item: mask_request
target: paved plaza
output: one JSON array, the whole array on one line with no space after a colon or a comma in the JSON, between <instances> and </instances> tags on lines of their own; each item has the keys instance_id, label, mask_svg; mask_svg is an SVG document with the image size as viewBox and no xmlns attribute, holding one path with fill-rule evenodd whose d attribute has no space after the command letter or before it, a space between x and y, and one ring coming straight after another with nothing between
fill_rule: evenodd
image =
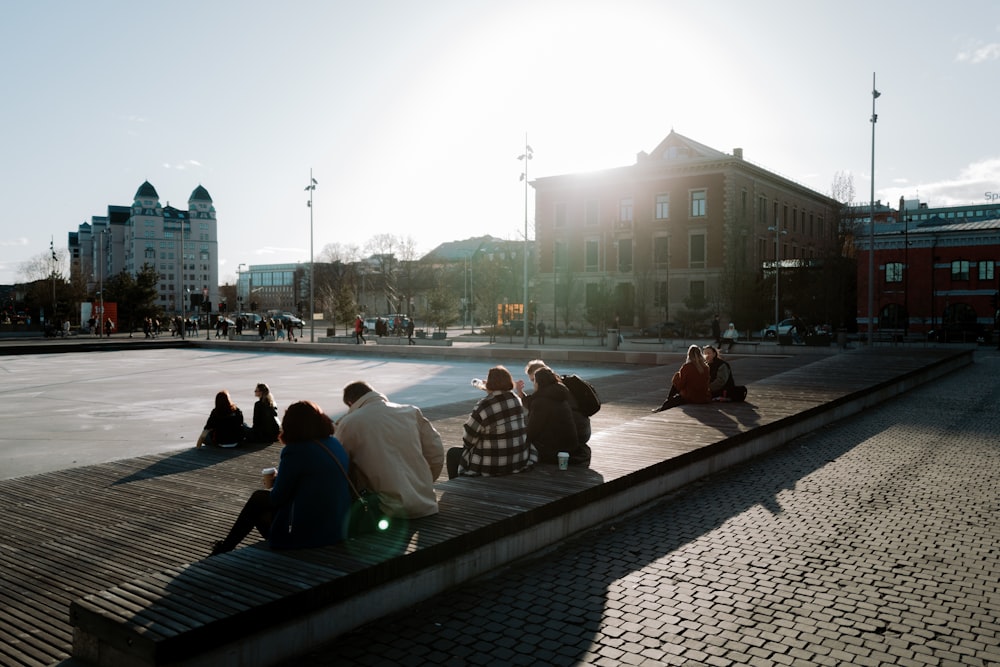
<instances>
[{"instance_id":1,"label":"paved plaza","mask_svg":"<svg viewBox=\"0 0 1000 667\"><path fill-rule=\"evenodd\" d=\"M1000 665L1000 546L1000 438L1000 354L982 348L973 365L866 412L799 439L775 453L686 487L672 496L553 549L358 630L287 666L382 665ZM282 405L301 398L315 399L335 416L343 411L339 390L352 379L367 378L393 398L429 407L475 398L469 379L483 375L491 362L461 360L342 357L199 349L0 356L5 429L0 438L0 479L192 447L217 389L228 388L249 414L254 383L268 381ZM593 376L619 371L613 364L560 365L561 370Z\"/></svg>"},{"instance_id":2,"label":"paved plaza","mask_svg":"<svg viewBox=\"0 0 1000 667\"><path fill-rule=\"evenodd\" d=\"M983 349L972 366L845 421L794 441L778 452L703 481L647 508L545 553L350 634L324 649L288 665L580 665L1000 665L1000 442L1000 356Z\"/></svg>"},{"instance_id":3,"label":"paved plaza","mask_svg":"<svg viewBox=\"0 0 1000 667\"><path fill-rule=\"evenodd\" d=\"M485 377L491 364L504 362L516 377L523 377L524 361L506 357L504 348L496 348L496 361L440 358L425 360L388 356L332 356L328 349L314 354L290 354L247 347L230 350L209 348L119 349L96 352L0 356L0 372L6 380L0 387L4 418L0 441L0 480L156 453L176 451L193 447L212 407L216 392L226 388L249 422L252 418L255 385L266 382L282 409L296 400L314 400L334 418L347 411L340 396L344 385L356 380L365 380L396 402L417 404L424 409L467 399L472 404L481 393L470 385L471 378ZM560 364L560 370L596 377L615 372L622 366Z\"/></svg>"}]
</instances>

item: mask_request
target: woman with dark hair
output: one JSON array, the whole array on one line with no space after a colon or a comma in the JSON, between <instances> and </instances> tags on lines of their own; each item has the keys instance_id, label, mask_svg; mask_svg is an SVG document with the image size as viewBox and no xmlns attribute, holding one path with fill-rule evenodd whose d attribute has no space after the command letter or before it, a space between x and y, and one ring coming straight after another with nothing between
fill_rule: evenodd
<instances>
[{"instance_id":1,"label":"woman with dark hair","mask_svg":"<svg viewBox=\"0 0 1000 667\"><path fill-rule=\"evenodd\" d=\"M516 473L530 469L538 461L538 452L527 442L524 412L520 399L514 394L514 383L510 372L502 365L490 369L483 389L488 394L479 400L463 427L463 446L449 449L446 456L446 464L450 480L458 475L481 476L496 476Z\"/></svg>"},{"instance_id":2,"label":"woman with dark hair","mask_svg":"<svg viewBox=\"0 0 1000 667\"><path fill-rule=\"evenodd\" d=\"M535 371L533 377L535 388L527 421L527 431L528 441L538 450L540 463L557 463L559 452L568 452L572 460L579 446L576 427L571 407L569 390L549 367L542 367Z\"/></svg>"},{"instance_id":3,"label":"woman with dark hair","mask_svg":"<svg viewBox=\"0 0 1000 667\"><path fill-rule=\"evenodd\" d=\"M349 457L334 434L334 424L314 402L301 401L293 404L286 410L281 426L280 441L284 443L276 476L264 476L264 488L252 493L226 538L215 543L211 553L215 555L231 551L256 527L261 536L275 549L316 547L335 543L345 539L351 498L348 480Z\"/></svg>"},{"instance_id":4,"label":"woman with dark hair","mask_svg":"<svg viewBox=\"0 0 1000 667\"><path fill-rule=\"evenodd\" d=\"M259 443L270 444L277 441L280 429L280 423L278 419L278 413L275 401L266 383L257 383L254 392L257 397L254 407L252 427L246 428L244 440L248 443Z\"/></svg>"},{"instance_id":5,"label":"woman with dark hair","mask_svg":"<svg viewBox=\"0 0 1000 667\"><path fill-rule=\"evenodd\" d=\"M686 361L673 376L670 390L667 398L660 407L650 410L655 413L688 403L707 403L711 402L710 383L710 370L700 347L696 345L691 345L688 351Z\"/></svg>"},{"instance_id":6,"label":"woman with dark hair","mask_svg":"<svg viewBox=\"0 0 1000 667\"><path fill-rule=\"evenodd\" d=\"M223 389L215 396L215 405L195 446L199 448L204 444L230 448L238 446L244 439L244 419L242 411L232 402L229 392Z\"/></svg>"}]
</instances>

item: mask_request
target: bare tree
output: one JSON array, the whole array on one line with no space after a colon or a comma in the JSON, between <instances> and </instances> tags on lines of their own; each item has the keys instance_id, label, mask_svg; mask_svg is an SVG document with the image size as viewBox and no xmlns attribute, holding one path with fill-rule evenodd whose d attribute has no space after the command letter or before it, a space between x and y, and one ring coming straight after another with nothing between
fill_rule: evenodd
<instances>
[{"instance_id":1,"label":"bare tree","mask_svg":"<svg viewBox=\"0 0 1000 667\"><path fill-rule=\"evenodd\" d=\"M849 172L843 171L839 171L834 174L833 179L830 196L843 204L850 204L854 202L855 190L853 175Z\"/></svg>"},{"instance_id":2,"label":"bare tree","mask_svg":"<svg viewBox=\"0 0 1000 667\"><path fill-rule=\"evenodd\" d=\"M399 238L391 234L384 233L376 235L370 239L366 245L366 252L370 254L369 259L376 269L386 303L386 313L392 313L401 312L400 296L397 290L398 259L397 255L402 249L402 244Z\"/></svg>"},{"instance_id":3,"label":"bare tree","mask_svg":"<svg viewBox=\"0 0 1000 667\"><path fill-rule=\"evenodd\" d=\"M64 269L66 262L66 252L62 250L51 250L42 252L18 265L18 274L24 278L24 282L33 282L37 280L57 278L61 279L64 274Z\"/></svg>"},{"instance_id":4,"label":"bare tree","mask_svg":"<svg viewBox=\"0 0 1000 667\"><path fill-rule=\"evenodd\" d=\"M340 262L344 264L348 264L356 262L360 260L362 255L361 249L356 245L350 244L343 244L336 242L325 245L321 250L316 260L327 263L333 263Z\"/></svg>"}]
</instances>

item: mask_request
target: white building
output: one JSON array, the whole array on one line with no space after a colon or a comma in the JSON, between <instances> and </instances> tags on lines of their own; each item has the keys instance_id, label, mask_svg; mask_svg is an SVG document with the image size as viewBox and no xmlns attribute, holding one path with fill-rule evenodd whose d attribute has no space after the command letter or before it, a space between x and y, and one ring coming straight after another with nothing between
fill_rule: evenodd
<instances>
[{"instance_id":1,"label":"white building","mask_svg":"<svg viewBox=\"0 0 1000 667\"><path fill-rule=\"evenodd\" d=\"M216 212L209 194L201 184L194 190L188 200L188 210L180 210L169 205L163 206L154 187L147 181L140 186L130 207L110 205L106 216L93 216L90 223L80 225L79 230L69 235L71 271L87 281L89 293L95 293L103 282L124 270L133 276L138 275L146 264L153 266L158 275L156 306L168 314L190 312L204 301L211 302L213 312L218 306L218 244Z\"/></svg>"}]
</instances>

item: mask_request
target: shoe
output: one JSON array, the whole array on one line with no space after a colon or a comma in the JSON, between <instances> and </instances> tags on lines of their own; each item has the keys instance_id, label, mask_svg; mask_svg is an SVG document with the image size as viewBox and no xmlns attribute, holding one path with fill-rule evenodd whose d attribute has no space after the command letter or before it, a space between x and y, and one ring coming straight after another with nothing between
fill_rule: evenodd
<instances>
[{"instance_id":1,"label":"shoe","mask_svg":"<svg viewBox=\"0 0 1000 667\"><path fill-rule=\"evenodd\" d=\"M662 411L666 408L661 407L663 406L652 409L651 408L651 413L657 413Z\"/></svg>"},{"instance_id":2,"label":"shoe","mask_svg":"<svg viewBox=\"0 0 1000 667\"><path fill-rule=\"evenodd\" d=\"M214 556L218 555L232 551L232 549L226 546L223 540L219 540L214 543L211 551L210 556Z\"/></svg>"}]
</instances>

